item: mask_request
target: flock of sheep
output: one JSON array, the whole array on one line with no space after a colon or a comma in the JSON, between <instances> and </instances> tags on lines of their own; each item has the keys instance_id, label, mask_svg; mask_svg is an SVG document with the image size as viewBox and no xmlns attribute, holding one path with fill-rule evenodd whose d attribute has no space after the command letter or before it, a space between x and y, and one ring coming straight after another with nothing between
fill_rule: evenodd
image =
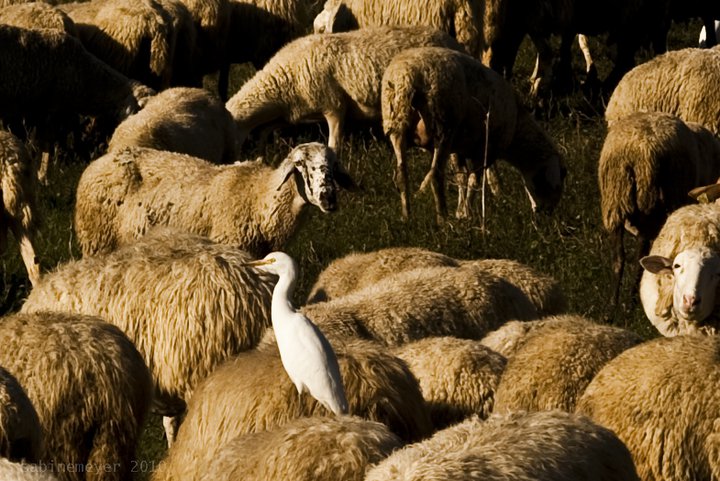
<instances>
[{"instance_id":1,"label":"flock of sheep","mask_svg":"<svg viewBox=\"0 0 720 481\"><path fill-rule=\"evenodd\" d=\"M720 8L701 1L628 0L592 5L554 0L326 0L99 0L60 4L0 2L0 249L12 230L33 287L19 311L0 320L0 480L131 480L140 467L135 453L148 412L162 414L169 451L153 470L152 480L551 480L659 480L720 479L720 340L716 294L720 271L720 151L720 48L663 51L671 19L702 16L711 47ZM605 32L619 45L617 59L603 89L613 92L604 115L609 128L597 167L603 223L613 243L616 301L625 264L624 231L642 241L640 297L648 319L664 337L644 342L637 334L568 313L568 300L555 278L510 259L459 259L415 247L391 248L337 258L321 273L300 311L315 323L333 345L350 415L334 415L310 396L298 393L283 367L270 317L275 278L248 265L269 252L282 250L302 225L303 212L314 206L326 214L338 208L338 190L358 188L343 167L343 135L351 119L380 122L397 161L393 174L404 218L412 216L406 151L415 144L432 151L432 163L421 187L431 186L439 226L447 217L445 168L452 164L459 188L456 217L468 217L480 174L501 158L519 171L532 208L551 212L561 199L567 167L560 150L509 82L520 41L528 34L539 52L532 92L540 96L567 83L569 45L577 35ZM91 161L77 184L73 228L83 257L42 273L35 246L38 186L46 181L52 150L69 135L106 135L109 147ZM327 122L329 142L297 144L277 166L242 158L247 137L278 123ZM258 72L228 99L229 64L252 61ZM647 43L660 55L632 69L634 52ZM203 76L218 71L218 96L200 88ZM561 33L560 59L554 63L548 37Z\"/></svg>"}]
</instances>

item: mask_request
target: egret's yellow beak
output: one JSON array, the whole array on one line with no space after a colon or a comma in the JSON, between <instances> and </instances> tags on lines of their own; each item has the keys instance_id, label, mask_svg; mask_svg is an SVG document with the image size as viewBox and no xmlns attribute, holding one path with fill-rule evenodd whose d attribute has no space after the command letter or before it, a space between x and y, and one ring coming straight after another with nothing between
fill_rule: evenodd
<instances>
[{"instance_id":1,"label":"egret's yellow beak","mask_svg":"<svg viewBox=\"0 0 720 481\"><path fill-rule=\"evenodd\" d=\"M247 266L256 267L260 266L267 265L274 263L276 260L275 258L271 258L269 259L262 259L243 264L243 266Z\"/></svg>"}]
</instances>

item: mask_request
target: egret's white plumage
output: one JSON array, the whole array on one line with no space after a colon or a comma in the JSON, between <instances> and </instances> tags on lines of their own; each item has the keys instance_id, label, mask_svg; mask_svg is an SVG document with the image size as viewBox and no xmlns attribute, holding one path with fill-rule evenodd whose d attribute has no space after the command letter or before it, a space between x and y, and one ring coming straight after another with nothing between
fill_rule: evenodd
<instances>
[{"instance_id":1,"label":"egret's white plumage","mask_svg":"<svg viewBox=\"0 0 720 481\"><path fill-rule=\"evenodd\" d=\"M317 326L308 318L294 309L290 301L290 297L294 291L297 274L297 265L291 257L282 252L272 252L263 259L249 264L265 272L277 275L279 279L273 291L271 311L272 324L283 367L301 395L304 389L326 408L336 414L347 414L348 407L337 358L329 342Z\"/></svg>"}]
</instances>

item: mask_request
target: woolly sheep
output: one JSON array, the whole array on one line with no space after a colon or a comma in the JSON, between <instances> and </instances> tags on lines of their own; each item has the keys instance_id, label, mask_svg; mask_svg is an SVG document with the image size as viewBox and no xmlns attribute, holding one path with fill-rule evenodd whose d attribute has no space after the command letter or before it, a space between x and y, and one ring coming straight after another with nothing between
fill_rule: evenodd
<instances>
[{"instance_id":1,"label":"woolly sheep","mask_svg":"<svg viewBox=\"0 0 720 481\"><path fill-rule=\"evenodd\" d=\"M165 90L150 98L142 110L129 117L118 126L109 142L108 150L119 150L124 147L143 147L186 154L216 163L229 163L236 160L236 150L235 127L232 117L221 102L204 89L178 87Z\"/></svg>"},{"instance_id":2,"label":"woolly sheep","mask_svg":"<svg viewBox=\"0 0 720 481\"><path fill-rule=\"evenodd\" d=\"M333 418L323 417L299 418L273 430L239 436L218 450L212 460L206 475L209 480L226 481L241 479L247 481L264 481L272 479L290 481L312 480L317 481L363 481L367 467L380 461L402 445L400 440L382 424L353 417L346 416Z\"/></svg>"},{"instance_id":3,"label":"woolly sheep","mask_svg":"<svg viewBox=\"0 0 720 481\"><path fill-rule=\"evenodd\" d=\"M36 232L36 187L35 175L32 171L32 161L23 143L9 132L0 130L0 196L2 200L0 207L0 252L4 251L7 245L7 231L11 230L20 248L20 253L32 284L36 285L40 279L40 270L34 247L34 239Z\"/></svg>"},{"instance_id":4,"label":"woolly sheep","mask_svg":"<svg viewBox=\"0 0 720 481\"><path fill-rule=\"evenodd\" d=\"M69 311L100 316L120 328L135 342L151 370L155 386L155 411L169 418L181 414L196 384L228 357L257 345L270 321L271 285L268 278L243 265L253 259L249 254L234 247L214 243L199 236L168 230L157 232L106 256L89 257L62 265L55 271L45 275L42 282L32 290L22 309L25 313L46 310ZM172 430L167 439L172 442Z\"/></svg>"},{"instance_id":5,"label":"woolly sheep","mask_svg":"<svg viewBox=\"0 0 720 481\"><path fill-rule=\"evenodd\" d=\"M48 472L48 467L21 463L16 463L0 457L0 478L4 481L57 481L57 478Z\"/></svg>"},{"instance_id":6,"label":"woolly sheep","mask_svg":"<svg viewBox=\"0 0 720 481\"><path fill-rule=\"evenodd\" d=\"M531 321L511 321L507 322L494 331L490 332L480 340L481 344L498 353L507 358L511 358L514 354L520 350L533 332L541 328L547 323L552 321L553 317L544 317L540 319Z\"/></svg>"},{"instance_id":7,"label":"woolly sheep","mask_svg":"<svg viewBox=\"0 0 720 481\"><path fill-rule=\"evenodd\" d=\"M151 399L151 378L141 356L127 337L117 328L95 317L45 312L36 314L17 314L0 319L0 362L22 385L36 410L45 436L45 455L38 461L40 466L47 466L63 480L121 480L130 478L135 449ZM106 466L113 468L107 473Z\"/></svg>"},{"instance_id":8,"label":"woolly sheep","mask_svg":"<svg viewBox=\"0 0 720 481\"><path fill-rule=\"evenodd\" d=\"M720 83L720 50L690 48L668 52L636 67L625 75L612 93L605 114L605 119L609 124L634 112L643 111L657 111L675 115L684 121L699 123L716 135L720 135L720 117L718 113L720 106L720 91L716 88Z\"/></svg>"},{"instance_id":9,"label":"woolly sheep","mask_svg":"<svg viewBox=\"0 0 720 481\"><path fill-rule=\"evenodd\" d=\"M565 172L562 159L554 143L522 105L512 86L498 74L475 59L462 53L435 47L425 47L405 50L394 57L385 71L382 81L382 107L383 129L388 136L395 152L397 163L395 176L396 186L400 189L403 217L409 216L409 190L405 151L412 138L418 138L421 146L434 148L431 170L424 179L421 191L428 182L432 186L439 223L446 216L445 185L444 175L448 157L452 152L469 161L471 170L481 169L486 165L492 165L497 158L505 159L520 171L534 211L537 205L544 210L552 210L560 199ZM469 190L466 181L458 187L468 194L459 198L457 217L469 217L469 208L475 189Z\"/></svg>"},{"instance_id":10,"label":"woolly sheep","mask_svg":"<svg viewBox=\"0 0 720 481\"><path fill-rule=\"evenodd\" d=\"M177 440L152 480L195 479L204 471L217 450L239 435L273 429L300 417L327 415L328 411L308 395L299 398L293 384L284 373L276 345L270 340L257 349L240 354L216 369L198 386L189 404L187 415L178 433ZM426 405L417 382L404 362L393 356L384 348L372 342L359 340L341 340L337 337L332 340L339 362L351 414L387 425L391 431L405 441L421 439L430 433L430 422Z\"/></svg>"},{"instance_id":11,"label":"woolly sheep","mask_svg":"<svg viewBox=\"0 0 720 481\"><path fill-rule=\"evenodd\" d=\"M474 418L436 433L432 438L397 451L368 471L365 481L421 481L431 480L502 481L510 479L517 481L639 481L629 451L611 431L595 424L585 417L558 411L546 411L535 413L516 413L508 415L494 415L484 422Z\"/></svg>"},{"instance_id":12,"label":"woolly sheep","mask_svg":"<svg viewBox=\"0 0 720 481\"><path fill-rule=\"evenodd\" d=\"M699 124L691 123L686 124L674 115L658 112L637 112L612 122L609 126L607 135L600 156L598 175L603 225L609 234L613 254L612 265L615 276L614 287L614 304L618 301L625 261L623 238L626 229L640 239L639 256L647 255L651 240L657 236L668 214L691 201L687 194L692 188L714 182L720 175L720 141L710 132Z\"/></svg>"},{"instance_id":13,"label":"woolly sheep","mask_svg":"<svg viewBox=\"0 0 720 481\"><path fill-rule=\"evenodd\" d=\"M645 314L658 331L665 336L694 333L714 334L718 326L715 317L710 315L715 312L716 287L720 270L720 204L685 205L670 214L653 244L648 257L641 259L644 270L641 279L639 293ZM685 305L688 300L692 297L691 304Z\"/></svg>"},{"instance_id":14,"label":"woolly sheep","mask_svg":"<svg viewBox=\"0 0 720 481\"><path fill-rule=\"evenodd\" d=\"M485 347L475 340L459 339L451 337L429 337L394 348L393 353L408 364L410 370L418 380L423 396L427 402L434 428L440 429L460 421L475 414L484 419L488 417L493 410L495 393L506 364L505 357Z\"/></svg>"},{"instance_id":15,"label":"woolly sheep","mask_svg":"<svg viewBox=\"0 0 720 481\"><path fill-rule=\"evenodd\" d=\"M106 252L143 235L154 225L169 226L207 236L214 241L234 245L259 257L281 249L300 225L300 215L306 205L313 204L326 214L337 208L337 184L350 188L354 185L338 164L333 152L321 143L308 143L294 148L276 169L266 165L261 160L218 166L190 156L141 148L132 148L110 153L92 162L81 176L77 189L74 225L80 247L84 255Z\"/></svg>"},{"instance_id":16,"label":"woolly sheep","mask_svg":"<svg viewBox=\"0 0 720 481\"><path fill-rule=\"evenodd\" d=\"M0 367L0 459L4 458L14 461L36 462L43 456L43 435L37 413L35 409L15 377L6 370Z\"/></svg>"},{"instance_id":17,"label":"woolly sheep","mask_svg":"<svg viewBox=\"0 0 720 481\"><path fill-rule=\"evenodd\" d=\"M390 3L373 0L327 0L321 12L315 18L313 24L315 33L335 33L352 29L383 26L414 25L431 27L454 36L467 52L477 58L481 57L483 46L482 30L484 2L475 0L435 0L419 3L408 0L395 1Z\"/></svg>"},{"instance_id":18,"label":"woolly sheep","mask_svg":"<svg viewBox=\"0 0 720 481\"><path fill-rule=\"evenodd\" d=\"M397 346L412 341L432 336L451 336L470 339L478 339L508 320L528 320L537 318L537 310L519 288L505 280L473 266L467 266L462 268L444 267L421 268L389 276L373 285L327 302L307 305L301 311L326 333L339 334L375 340L389 346Z\"/></svg>"},{"instance_id":19,"label":"woolly sheep","mask_svg":"<svg viewBox=\"0 0 720 481\"><path fill-rule=\"evenodd\" d=\"M608 363L593 379L578 402L577 412L587 415L594 421L614 431L630 450L641 480L678 481L692 479L720 479L720 426L717 421L720 417L720 337L678 336L679 337L654 339L624 352Z\"/></svg>"},{"instance_id":20,"label":"woolly sheep","mask_svg":"<svg viewBox=\"0 0 720 481\"><path fill-rule=\"evenodd\" d=\"M79 36L84 46L94 55L121 73L155 89L161 90L169 86L172 73L173 49L175 40L172 20L160 4L154 0L94 0L84 7L70 7L66 11L76 23Z\"/></svg>"},{"instance_id":21,"label":"woolly sheep","mask_svg":"<svg viewBox=\"0 0 720 481\"><path fill-rule=\"evenodd\" d=\"M374 284L391 275L423 267L450 266L459 266L458 261L443 254L416 247L397 247L382 249L367 253L355 252L333 261L319 274L308 296L307 304L331 300Z\"/></svg>"},{"instance_id":22,"label":"woolly sheep","mask_svg":"<svg viewBox=\"0 0 720 481\"><path fill-rule=\"evenodd\" d=\"M77 37L77 30L75 25L71 18L64 12L58 8L46 3L38 2L31 2L11 5L0 8L0 24L8 25L30 29L38 29L43 28L54 29Z\"/></svg>"},{"instance_id":23,"label":"woolly sheep","mask_svg":"<svg viewBox=\"0 0 720 481\"><path fill-rule=\"evenodd\" d=\"M504 413L519 411L537 411L559 409L570 412L574 411L577 400L597 372L610 360L625 350L640 343L642 339L633 332L614 327L596 324L578 315L565 315L547 319L542 327L533 330L524 341L523 345L510 357L495 392L495 412Z\"/></svg>"},{"instance_id":24,"label":"woolly sheep","mask_svg":"<svg viewBox=\"0 0 720 481\"><path fill-rule=\"evenodd\" d=\"M225 104L234 117L239 133L239 142L242 143L253 129L280 120L293 123L324 118L329 127L328 144L333 151L339 149L345 118L352 117L380 120L380 85L383 72L395 54L404 49L425 45L433 45L460 48L454 40L445 33L423 27L379 27L338 34L309 35L294 41L284 47Z\"/></svg>"}]
</instances>

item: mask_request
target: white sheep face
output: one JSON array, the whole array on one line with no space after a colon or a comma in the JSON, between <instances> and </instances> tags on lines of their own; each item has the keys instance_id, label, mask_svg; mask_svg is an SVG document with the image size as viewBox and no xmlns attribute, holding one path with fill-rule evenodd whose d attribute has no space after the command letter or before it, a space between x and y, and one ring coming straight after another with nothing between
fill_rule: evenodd
<instances>
[{"instance_id":1,"label":"white sheep face","mask_svg":"<svg viewBox=\"0 0 720 481\"><path fill-rule=\"evenodd\" d=\"M645 269L655 274L668 273L673 276L673 312L678 319L689 322L701 322L711 315L715 307L716 291L720 277L720 256L715 252L705 247L683 250L672 261L664 257L658 256L649 256L642 259L641 263Z\"/></svg>"},{"instance_id":2,"label":"white sheep face","mask_svg":"<svg viewBox=\"0 0 720 481\"><path fill-rule=\"evenodd\" d=\"M336 180L340 169L333 151L321 143L308 143L297 147L290 154L292 164L302 179L302 185L298 185L306 201L316 206L325 213L334 211L337 207L337 189Z\"/></svg>"}]
</instances>

